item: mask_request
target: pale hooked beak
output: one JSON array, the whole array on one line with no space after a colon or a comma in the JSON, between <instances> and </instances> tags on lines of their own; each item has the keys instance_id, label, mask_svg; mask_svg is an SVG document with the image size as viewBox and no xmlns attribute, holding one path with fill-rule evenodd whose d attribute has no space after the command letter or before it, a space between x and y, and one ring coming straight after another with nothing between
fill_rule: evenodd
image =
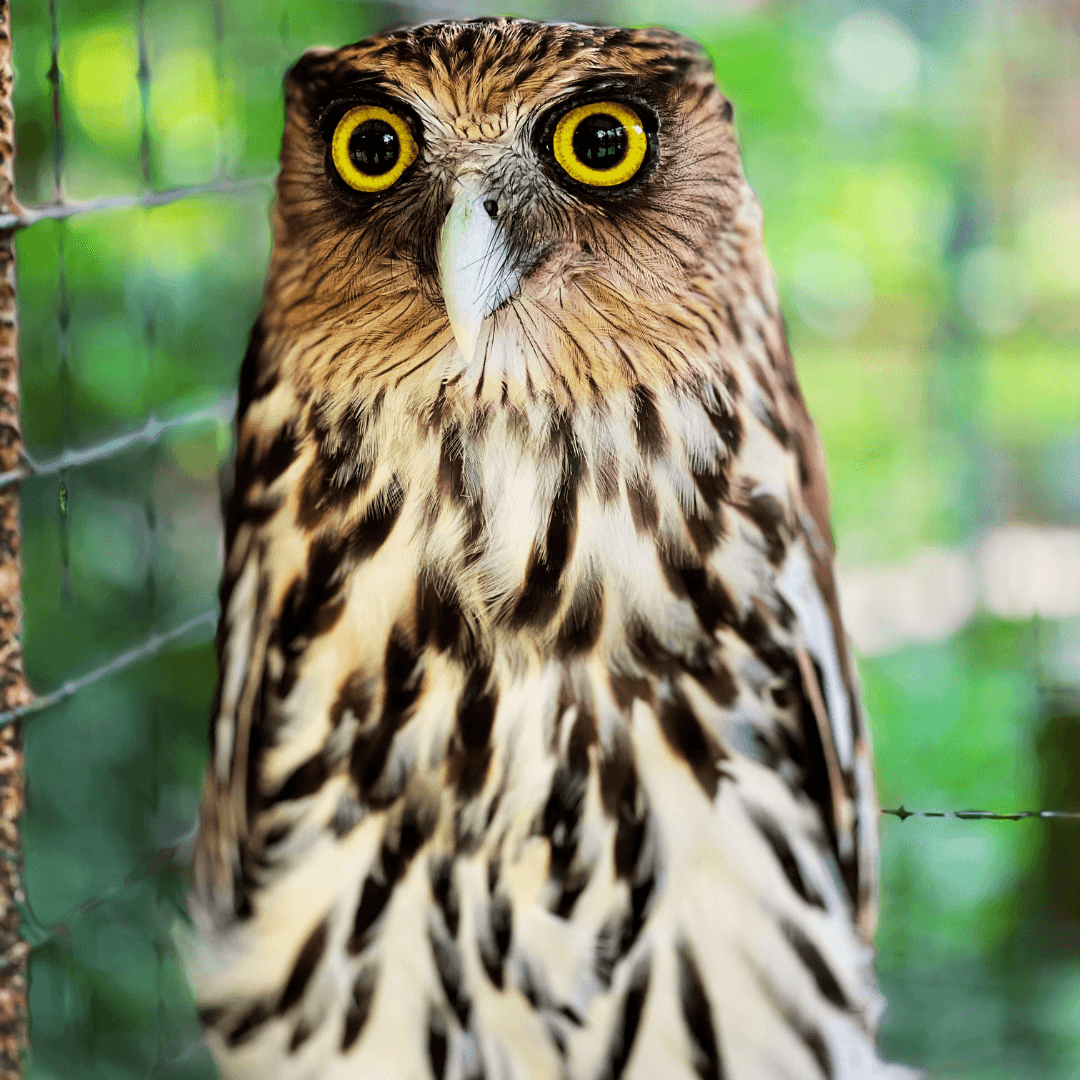
<instances>
[{"instance_id":1,"label":"pale hooked beak","mask_svg":"<svg viewBox=\"0 0 1080 1080\"><path fill-rule=\"evenodd\" d=\"M449 320L459 347L467 363L474 360L477 341L484 321L518 289L521 271L513 264L508 244L496 218L500 209L495 196L487 186L481 174L470 172L458 178L452 206L442 226L439 253L440 282Z\"/></svg>"}]
</instances>

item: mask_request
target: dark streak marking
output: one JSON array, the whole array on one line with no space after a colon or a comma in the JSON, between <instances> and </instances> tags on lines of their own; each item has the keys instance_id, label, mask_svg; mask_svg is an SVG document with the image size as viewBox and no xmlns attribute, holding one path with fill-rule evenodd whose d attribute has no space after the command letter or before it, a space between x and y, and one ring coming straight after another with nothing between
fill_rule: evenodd
<instances>
[{"instance_id":1,"label":"dark streak marking","mask_svg":"<svg viewBox=\"0 0 1080 1080\"><path fill-rule=\"evenodd\" d=\"M449 424L444 431L440 448L440 456L437 478L437 489L441 498L453 505L463 508L466 526L463 544L466 556L473 559L478 553L477 548L483 529L483 509L479 497L470 497L466 487L464 471L464 453L461 443L461 432L459 424Z\"/></svg>"},{"instance_id":2,"label":"dark streak marking","mask_svg":"<svg viewBox=\"0 0 1080 1080\"><path fill-rule=\"evenodd\" d=\"M307 577L295 579L289 587L282 601L272 643L279 647L286 664L276 688L276 696L281 699L287 697L295 683L298 672L298 662L311 640L332 629L344 610L344 603L331 579L339 564L333 557L336 553L327 540L315 540L309 552Z\"/></svg>"},{"instance_id":3,"label":"dark streak marking","mask_svg":"<svg viewBox=\"0 0 1080 1080\"><path fill-rule=\"evenodd\" d=\"M429 938L436 969L442 988L462 1027L467 1028L472 1005L464 983L464 969L460 951L452 941L433 931L429 931Z\"/></svg>"},{"instance_id":4,"label":"dark streak marking","mask_svg":"<svg viewBox=\"0 0 1080 1080\"><path fill-rule=\"evenodd\" d=\"M449 652L454 658L467 664L474 660L477 649L476 635L462 609L455 586L449 578L431 571L426 571L420 575L417 593L416 626L418 639L430 641L441 652Z\"/></svg>"},{"instance_id":5,"label":"dark streak marking","mask_svg":"<svg viewBox=\"0 0 1080 1080\"><path fill-rule=\"evenodd\" d=\"M331 630L345 609L340 586L358 562L373 555L387 538L400 512L404 493L395 475L380 493L374 497L360 521L343 537L319 535L311 543L305 577L294 581L283 599L274 640L281 649L285 660L285 668L277 688L277 696L285 698L295 683L299 659L312 639Z\"/></svg>"},{"instance_id":6,"label":"dark streak marking","mask_svg":"<svg viewBox=\"0 0 1080 1080\"><path fill-rule=\"evenodd\" d=\"M838 981L819 950L803 930L790 921L782 920L779 927L795 952L811 974L819 991L831 1004L843 1011L851 1011L851 1007Z\"/></svg>"},{"instance_id":7,"label":"dark streak marking","mask_svg":"<svg viewBox=\"0 0 1080 1080\"><path fill-rule=\"evenodd\" d=\"M328 433L321 439L317 430L315 456L300 482L297 521L302 528L310 530L317 527L329 512L345 510L362 495L367 488L374 470L373 463L359 456L363 451L362 444L351 440L334 447Z\"/></svg>"},{"instance_id":8,"label":"dark streak marking","mask_svg":"<svg viewBox=\"0 0 1080 1080\"><path fill-rule=\"evenodd\" d=\"M241 521L253 529L258 529L274 517L286 500L286 495L282 492L270 494L264 493L254 498L249 492L242 507L237 498L230 499L226 511L226 549L231 550L236 529ZM225 595L231 592L231 583L226 582L230 586ZM223 604L222 610L227 610Z\"/></svg>"},{"instance_id":9,"label":"dark streak marking","mask_svg":"<svg viewBox=\"0 0 1080 1080\"><path fill-rule=\"evenodd\" d=\"M605 813L616 820L616 832L613 845L613 857L615 876L620 879L632 879L644 846L646 818L643 795L639 791L638 779L632 750L625 736L616 740L608 752L601 757L599 763L599 777L601 797Z\"/></svg>"},{"instance_id":10,"label":"dark streak marking","mask_svg":"<svg viewBox=\"0 0 1080 1080\"><path fill-rule=\"evenodd\" d=\"M562 919L571 919L577 901L589 883L589 872L583 868L575 872L571 872L566 875L565 882L551 913Z\"/></svg>"},{"instance_id":11,"label":"dark streak marking","mask_svg":"<svg viewBox=\"0 0 1080 1080\"><path fill-rule=\"evenodd\" d=\"M348 949L351 954L359 953L368 943L368 930L382 914L389 900L393 883L370 876L365 881L354 920L354 928L348 943Z\"/></svg>"},{"instance_id":12,"label":"dark streak marking","mask_svg":"<svg viewBox=\"0 0 1080 1080\"><path fill-rule=\"evenodd\" d=\"M652 685L647 679L639 677L611 672L609 678L613 696L620 710L627 713L635 700L651 701L653 696Z\"/></svg>"},{"instance_id":13,"label":"dark streak marking","mask_svg":"<svg viewBox=\"0 0 1080 1080\"><path fill-rule=\"evenodd\" d=\"M783 448L789 448L791 436L788 429L779 418L774 409L762 400L755 414Z\"/></svg>"},{"instance_id":14,"label":"dark streak marking","mask_svg":"<svg viewBox=\"0 0 1080 1080\"><path fill-rule=\"evenodd\" d=\"M630 889L630 914L622 928L620 943L621 955L626 955L636 942L647 917L647 911L657 883L655 869L647 866L644 879Z\"/></svg>"},{"instance_id":15,"label":"dark streak marking","mask_svg":"<svg viewBox=\"0 0 1080 1080\"><path fill-rule=\"evenodd\" d=\"M564 434L564 456L561 481L554 497L543 550L534 545L529 561L525 582L511 615L511 624L516 630L528 626L541 626L549 621L560 604L559 583L574 545L578 508L577 497L582 468L580 455L573 443L571 433Z\"/></svg>"},{"instance_id":16,"label":"dark streak marking","mask_svg":"<svg viewBox=\"0 0 1080 1080\"><path fill-rule=\"evenodd\" d=\"M821 1032L805 1023L796 1023L794 1019L789 1017L789 1021L805 1046L818 1065L826 1080L832 1080L835 1074L831 1054Z\"/></svg>"},{"instance_id":17,"label":"dark streak marking","mask_svg":"<svg viewBox=\"0 0 1080 1080\"><path fill-rule=\"evenodd\" d=\"M197 1015L199 1023L202 1028L209 1028L216 1027L226 1014L227 1010L224 1006L216 1005L218 1006L202 1006L198 1008Z\"/></svg>"},{"instance_id":18,"label":"dark streak marking","mask_svg":"<svg viewBox=\"0 0 1080 1080\"><path fill-rule=\"evenodd\" d=\"M561 1016L577 1027L583 1027L585 1022L584 1017L570 1006L564 1004L559 1007L558 1011Z\"/></svg>"},{"instance_id":19,"label":"dark streak marking","mask_svg":"<svg viewBox=\"0 0 1080 1080\"><path fill-rule=\"evenodd\" d=\"M739 510L759 529L766 544L766 557L772 565L779 566L783 560L786 550L786 542L783 535L784 517L783 508L776 498L767 494L760 494L753 497L746 503L739 506Z\"/></svg>"},{"instance_id":20,"label":"dark streak marking","mask_svg":"<svg viewBox=\"0 0 1080 1080\"><path fill-rule=\"evenodd\" d=\"M580 816L584 803L588 775L560 765L554 773L548 798L542 814L541 832L549 838L551 875L564 883L577 850Z\"/></svg>"},{"instance_id":21,"label":"dark streak marking","mask_svg":"<svg viewBox=\"0 0 1080 1080\"><path fill-rule=\"evenodd\" d=\"M642 1015L650 978L650 957L644 957L632 971L622 1003L620 1013L615 1022L606 1056L597 1073L598 1080L618 1080L623 1074L630 1058Z\"/></svg>"},{"instance_id":22,"label":"dark streak marking","mask_svg":"<svg viewBox=\"0 0 1080 1080\"><path fill-rule=\"evenodd\" d=\"M722 584L716 577L709 575L704 567L698 564L686 565L661 555L661 567L668 585L676 595L689 600L703 629L711 634L720 626L738 626L739 621L737 610L734 603Z\"/></svg>"},{"instance_id":23,"label":"dark streak marking","mask_svg":"<svg viewBox=\"0 0 1080 1080\"><path fill-rule=\"evenodd\" d=\"M363 516L350 531L347 540L347 553L351 562L355 563L371 557L380 549L396 523L404 502L404 491L396 473L390 479L385 488L372 499Z\"/></svg>"},{"instance_id":24,"label":"dark streak marking","mask_svg":"<svg viewBox=\"0 0 1080 1080\"><path fill-rule=\"evenodd\" d=\"M698 516L694 513L684 513L684 521L692 543L701 557L706 558L712 552L723 537L725 532L724 518L722 510L718 510L716 514L710 514L704 517Z\"/></svg>"},{"instance_id":25,"label":"dark streak marking","mask_svg":"<svg viewBox=\"0 0 1080 1080\"><path fill-rule=\"evenodd\" d=\"M440 1012L435 1007L429 1007L428 1019L427 1052L434 1080L444 1080L446 1070L448 1043L448 1033L446 1023Z\"/></svg>"},{"instance_id":26,"label":"dark streak marking","mask_svg":"<svg viewBox=\"0 0 1080 1080\"><path fill-rule=\"evenodd\" d=\"M567 1042L565 1037L556 1025L551 1019L545 1018L545 1025L547 1033L561 1059L565 1064L567 1057Z\"/></svg>"},{"instance_id":27,"label":"dark streak marking","mask_svg":"<svg viewBox=\"0 0 1080 1080\"><path fill-rule=\"evenodd\" d=\"M329 712L330 725L334 730L339 726L346 714L352 714L358 726L362 726L367 718L372 703L368 687L369 679L361 669L349 674L343 682L336 699Z\"/></svg>"},{"instance_id":28,"label":"dark streak marking","mask_svg":"<svg viewBox=\"0 0 1080 1080\"><path fill-rule=\"evenodd\" d=\"M293 831L293 826L285 821L267 830L266 836L261 841L268 850L279 845L286 836Z\"/></svg>"},{"instance_id":29,"label":"dark streak marking","mask_svg":"<svg viewBox=\"0 0 1080 1080\"><path fill-rule=\"evenodd\" d=\"M457 937L459 923L459 903L457 891L453 879L453 860L447 857L432 861L429 871L432 894L443 915L448 932L453 939Z\"/></svg>"},{"instance_id":30,"label":"dark streak marking","mask_svg":"<svg viewBox=\"0 0 1080 1080\"><path fill-rule=\"evenodd\" d=\"M602 581L582 581L576 588L555 645L556 656L562 658L588 651L598 640L603 623L604 605Z\"/></svg>"},{"instance_id":31,"label":"dark streak marking","mask_svg":"<svg viewBox=\"0 0 1080 1080\"><path fill-rule=\"evenodd\" d=\"M435 398L430 407L426 416L422 422L430 431L437 432L441 429L443 420L447 410L448 404L446 394L447 382L444 378L440 385Z\"/></svg>"},{"instance_id":32,"label":"dark streak marking","mask_svg":"<svg viewBox=\"0 0 1080 1080\"><path fill-rule=\"evenodd\" d=\"M512 934L512 907L505 895L493 898L490 911L491 929L500 957L505 958L509 950Z\"/></svg>"},{"instance_id":33,"label":"dark streak marking","mask_svg":"<svg viewBox=\"0 0 1080 1080\"><path fill-rule=\"evenodd\" d=\"M264 846L268 849L280 844L290 833L293 826L289 823L279 823L268 830L264 837Z\"/></svg>"},{"instance_id":34,"label":"dark streak marking","mask_svg":"<svg viewBox=\"0 0 1080 1080\"><path fill-rule=\"evenodd\" d=\"M294 423L290 422L277 431L266 450L259 454L255 451L256 439L250 439L247 443L244 452L239 455L236 463L237 486L246 488L252 483L257 481L262 483L264 489L269 487L294 461L298 452L298 442Z\"/></svg>"},{"instance_id":35,"label":"dark streak marking","mask_svg":"<svg viewBox=\"0 0 1080 1080\"><path fill-rule=\"evenodd\" d=\"M795 677L796 667L793 656L774 640L761 614L755 608L751 608L744 617L736 626L738 633L765 665L778 675Z\"/></svg>"},{"instance_id":36,"label":"dark streak marking","mask_svg":"<svg viewBox=\"0 0 1080 1080\"><path fill-rule=\"evenodd\" d=\"M724 1073L721 1061L709 1000L697 964L688 944L683 941L678 944L676 952L678 988L683 1015L694 1051L694 1067L701 1080L722 1080Z\"/></svg>"},{"instance_id":37,"label":"dark streak marking","mask_svg":"<svg viewBox=\"0 0 1080 1080\"><path fill-rule=\"evenodd\" d=\"M226 1039L226 1045L230 1048L235 1048L242 1045L255 1035L258 1028L272 1017L273 1013L270 1007L267 1003L259 1001L254 1004L242 1017L229 1033Z\"/></svg>"},{"instance_id":38,"label":"dark streak marking","mask_svg":"<svg viewBox=\"0 0 1080 1080\"><path fill-rule=\"evenodd\" d=\"M727 502L730 492L729 478L727 473L720 462L714 462L715 470L706 470L696 471L692 473L697 489L710 514L715 515L721 504Z\"/></svg>"},{"instance_id":39,"label":"dark streak marking","mask_svg":"<svg viewBox=\"0 0 1080 1080\"><path fill-rule=\"evenodd\" d=\"M611 917L599 929L594 946L593 969L599 983L606 991L611 986L614 970L620 956L619 947L621 928L617 919Z\"/></svg>"},{"instance_id":40,"label":"dark streak marking","mask_svg":"<svg viewBox=\"0 0 1080 1080\"><path fill-rule=\"evenodd\" d=\"M300 950L276 1010L279 1015L284 1014L300 1000L325 950L328 932L328 922L324 919L311 933Z\"/></svg>"},{"instance_id":41,"label":"dark streak marking","mask_svg":"<svg viewBox=\"0 0 1080 1080\"><path fill-rule=\"evenodd\" d=\"M728 318L728 324L738 344L742 345L744 338L743 331L741 323L736 314L733 305L725 299L724 304Z\"/></svg>"},{"instance_id":42,"label":"dark streak marking","mask_svg":"<svg viewBox=\"0 0 1080 1080\"><path fill-rule=\"evenodd\" d=\"M373 965L365 965L358 974L353 984L351 996L345 1018L340 1051L345 1052L357 1041L368 1019L377 986L377 967Z\"/></svg>"},{"instance_id":43,"label":"dark streak marking","mask_svg":"<svg viewBox=\"0 0 1080 1080\"><path fill-rule=\"evenodd\" d=\"M330 773L330 766L324 754L320 752L299 766L290 774L270 801L274 802L294 800L307 797L318 792L325 783Z\"/></svg>"},{"instance_id":44,"label":"dark streak marking","mask_svg":"<svg viewBox=\"0 0 1080 1080\"><path fill-rule=\"evenodd\" d=\"M250 405L269 394L277 384L279 376L278 369L269 365L266 346L267 342L265 330L260 317L253 325L241 367L239 381L237 421L242 420Z\"/></svg>"},{"instance_id":45,"label":"dark streak marking","mask_svg":"<svg viewBox=\"0 0 1080 1080\"><path fill-rule=\"evenodd\" d=\"M289 1053L295 1053L310 1037L313 1033L314 1029L303 1017L296 1025L290 1039L288 1049Z\"/></svg>"},{"instance_id":46,"label":"dark streak marking","mask_svg":"<svg viewBox=\"0 0 1080 1080\"><path fill-rule=\"evenodd\" d=\"M346 946L350 955L357 955L370 943L372 929L383 913L394 889L405 875L414 857L433 832L437 819L437 807L410 802L405 805L397 829L388 828L375 863L363 886L354 919L354 924Z\"/></svg>"},{"instance_id":47,"label":"dark streak marking","mask_svg":"<svg viewBox=\"0 0 1080 1080\"><path fill-rule=\"evenodd\" d=\"M455 783L462 798L466 800L473 798L481 791L488 774L492 750L489 742L498 700L497 692L488 688L491 667L481 663L470 670L457 705L455 724L455 741L450 753L450 779Z\"/></svg>"},{"instance_id":48,"label":"dark streak marking","mask_svg":"<svg viewBox=\"0 0 1080 1080\"><path fill-rule=\"evenodd\" d=\"M704 405L709 421L733 457L738 453L742 443L743 433L743 425L740 417L734 412L730 411L717 395L715 402L704 401Z\"/></svg>"},{"instance_id":49,"label":"dark streak marking","mask_svg":"<svg viewBox=\"0 0 1080 1080\"><path fill-rule=\"evenodd\" d=\"M488 909L489 925L486 933L478 934L478 945L482 962L489 979L496 988L501 990L504 985L504 964L510 945L512 930L512 909L509 900L501 895L492 899Z\"/></svg>"},{"instance_id":50,"label":"dark streak marking","mask_svg":"<svg viewBox=\"0 0 1080 1080\"><path fill-rule=\"evenodd\" d=\"M542 1010L544 1006L537 980L533 973L531 965L526 961L520 965L518 976L518 987L535 1013Z\"/></svg>"},{"instance_id":51,"label":"dark streak marking","mask_svg":"<svg viewBox=\"0 0 1080 1080\"><path fill-rule=\"evenodd\" d=\"M666 441L654 393L647 387L639 383L632 389L632 403L636 438L639 449L646 460L654 459L666 450Z\"/></svg>"},{"instance_id":52,"label":"dark streak marking","mask_svg":"<svg viewBox=\"0 0 1080 1080\"><path fill-rule=\"evenodd\" d=\"M807 438L802 434L797 432L792 435L793 448L797 461L800 486L804 488L810 486L813 477L810 465L810 458L807 447Z\"/></svg>"},{"instance_id":53,"label":"dark streak marking","mask_svg":"<svg viewBox=\"0 0 1080 1080\"><path fill-rule=\"evenodd\" d=\"M761 808L748 808L749 816L754 824L773 852L786 878L794 891L807 904L824 910L826 905L820 894L805 879L800 869L798 861L787 839L778 825Z\"/></svg>"},{"instance_id":54,"label":"dark streak marking","mask_svg":"<svg viewBox=\"0 0 1080 1080\"><path fill-rule=\"evenodd\" d=\"M381 805L394 796L383 792L381 798L376 797L375 789L384 770L393 740L397 732L408 720L422 685L422 673L419 668L421 653L400 628L395 627L388 640L384 661L385 694L379 722L363 729L356 736L350 758L350 772L357 784L363 799L373 805Z\"/></svg>"},{"instance_id":55,"label":"dark streak marking","mask_svg":"<svg viewBox=\"0 0 1080 1080\"><path fill-rule=\"evenodd\" d=\"M719 763L724 754L713 738L705 729L681 691L671 685L671 693L660 698L658 702L657 717L666 740L674 752L685 761L709 799L715 799L720 777Z\"/></svg>"},{"instance_id":56,"label":"dark streak marking","mask_svg":"<svg viewBox=\"0 0 1080 1080\"><path fill-rule=\"evenodd\" d=\"M647 477L642 476L627 480L627 500L634 526L639 535L653 534L659 524L659 510L654 488Z\"/></svg>"},{"instance_id":57,"label":"dark streak marking","mask_svg":"<svg viewBox=\"0 0 1080 1080\"><path fill-rule=\"evenodd\" d=\"M739 689L734 678L714 647L697 650L692 660L687 662L686 670L716 703L723 707L728 707L736 701L739 695Z\"/></svg>"},{"instance_id":58,"label":"dark streak marking","mask_svg":"<svg viewBox=\"0 0 1080 1080\"><path fill-rule=\"evenodd\" d=\"M588 883L590 870L583 867L573 868L580 840L580 826L590 768L589 748L596 740L595 720L581 704L570 735L565 763L558 766L554 773L548 798L541 816L540 830L549 840L549 874L559 887L552 910L558 917L569 918L577 899Z\"/></svg>"}]
</instances>

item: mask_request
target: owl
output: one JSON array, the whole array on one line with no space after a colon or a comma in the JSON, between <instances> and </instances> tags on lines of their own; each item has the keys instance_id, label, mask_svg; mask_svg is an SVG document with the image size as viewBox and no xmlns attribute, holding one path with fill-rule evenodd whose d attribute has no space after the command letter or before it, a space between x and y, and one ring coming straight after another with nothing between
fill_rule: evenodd
<instances>
[{"instance_id":1,"label":"owl","mask_svg":"<svg viewBox=\"0 0 1080 1080\"><path fill-rule=\"evenodd\" d=\"M193 975L208 1042L227 1080L720 1080L902 1077L874 1049L881 1000L872 975L877 817L870 748L837 604L822 453L798 387L762 239L761 211L742 174L731 112L701 48L675 33L494 19L427 24L304 55L287 75L285 124L266 295L240 375L235 483L227 508L216 693L191 905L200 940Z\"/></svg>"}]
</instances>

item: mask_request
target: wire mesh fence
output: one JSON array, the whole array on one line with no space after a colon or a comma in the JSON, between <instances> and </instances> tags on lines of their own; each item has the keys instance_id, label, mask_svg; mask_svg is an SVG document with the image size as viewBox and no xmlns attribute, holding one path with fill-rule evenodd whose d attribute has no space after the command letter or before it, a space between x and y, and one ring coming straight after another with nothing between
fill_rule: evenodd
<instances>
[{"instance_id":1,"label":"wire mesh fence","mask_svg":"<svg viewBox=\"0 0 1080 1080\"><path fill-rule=\"evenodd\" d=\"M15 7L17 187L27 207L0 204L0 234L18 243L23 413L28 449L0 461L0 532L21 488L27 665L37 698L12 685L0 707L0 785L18 785L5 763L25 718L28 790L24 822L26 898L15 899L30 962L31 1077L212 1077L173 940L183 919L184 870L200 782L215 664L210 646L220 557L219 488L229 463L234 381L258 301L268 248L267 214L281 121L280 75L305 46L349 41L432 12L339 0L62 2ZM892 562L918 542L962 544L981 528L1016 518L1080 525L1080 488L1061 464L1080 454L1080 401L1067 383L1077 357L1080 270L1030 271L1076 207L1067 188L1080 152L1049 168L1025 118L1052 103L1057 85L1028 53L1038 47L1076 58L1076 22L1054 23L1060 9L999 3L897 19L886 9L825 3L746 5L692 15L666 7L594 5L574 18L675 24L705 41L738 111L748 172L765 205L769 245L791 320L796 358L830 458L841 560ZM1080 703L1067 687L1080 642L1077 618L1005 620L982 611L944 637L862 659L863 683L874 724L883 804L884 896L878 970L891 1005L883 1033L888 1052L949 1077L1071 1077L1080 1062L1078 890L1063 868L1080 857ZM1016 180L1000 138L1007 116L1031 170ZM1009 322L984 294L996 283L1028 297ZM16 636L0 604L0 648ZM22 1037L0 1025L0 1055ZM524 14L559 16L559 7L530 4ZM984 112L967 104L995 92ZM962 105L939 116L950 94Z\"/></svg>"}]
</instances>

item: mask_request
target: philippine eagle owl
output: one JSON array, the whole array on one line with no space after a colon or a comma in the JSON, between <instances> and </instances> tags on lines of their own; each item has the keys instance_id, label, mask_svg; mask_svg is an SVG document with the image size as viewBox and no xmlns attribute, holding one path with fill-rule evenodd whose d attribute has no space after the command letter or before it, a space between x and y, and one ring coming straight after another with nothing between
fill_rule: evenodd
<instances>
[{"instance_id":1,"label":"philippine eagle owl","mask_svg":"<svg viewBox=\"0 0 1080 1080\"><path fill-rule=\"evenodd\" d=\"M870 968L877 868L875 799L868 739L838 612L822 455L795 378L755 199L743 177L728 104L700 47L673 33L497 19L430 24L303 56L286 77L286 116L265 299L241 372L235 486L228 505L217 690L192 904L202 937L195 984L209 1041L226 1078L346 1080L691 1080L894 1076L874 1050L880 1001Z\"/></svg>"}]
</instances>

